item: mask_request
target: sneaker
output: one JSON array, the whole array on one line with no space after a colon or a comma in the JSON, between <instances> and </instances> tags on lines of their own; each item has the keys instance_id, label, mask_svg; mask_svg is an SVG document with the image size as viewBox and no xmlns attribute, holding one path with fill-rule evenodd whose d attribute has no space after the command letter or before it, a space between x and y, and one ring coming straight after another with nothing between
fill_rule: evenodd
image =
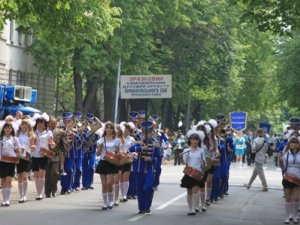
<instances>
[{"instance_id":1,"label":"sneaker","mask_svg":"<svg viewBox=\"0 0 300 225\"><path fill-rule=\"evenodd\" d=\"M200 210L196 208L195 211L197 213L201 212L200 211Z\"/></svg>"},{"instance_id":2,"label":"sneaker","mask_svg":"<svg viewBox=\"0 0 300 225\"><path fill-rule=\"evenodd\" d=\"M285 220L284 223L285 224L289 224L290 221L289 218Z\"/></svg>"},{"instance_id":3,"label":"sneaker","mask_svg":"<svg viewBox=\"0 0 300 225\"><path fill-rule=\"evenodd\" d=\"M208 211L206 210L208 209L204 206L203 206L201 211L204 212Z\"/></svg>"},{"instance_id":4,"label":"sneaker","mask_svg":"<svg viewBox=\"0 0 300 225\"><path fill-rule=\"evenodd\" d=\"M263 188L259 191L265 192L268 192L268 188Z\"/></svg>"},{"instance_id":5,"label":"sneaker","mask_svg":"<svg viewBox=\"0 0 300 225\"><path fill-rule=\"evenodd\" d=\"M208 198L206 201L206 205L209 206L211 205L211 202Z\"/></svg>"},{"instance_id":6,"label":"sneaker","mask_svg":"<svg viewBox=\"0 0 300 225\"><path fill-rule=\"evenodd\" d=\"M190 212L186 214L190 216L195 216L197 214L194 212Z\"/></svg>"},{"instance_id":7,"label":"sneaker","mask_svg":"<svg viewBox=\"0 0 300 225\"><path fill-rule=\"evenodd\" d=\"M251 187L247 184L245 183L242 185L248 189Z\"/></svg>"}]
</instances>

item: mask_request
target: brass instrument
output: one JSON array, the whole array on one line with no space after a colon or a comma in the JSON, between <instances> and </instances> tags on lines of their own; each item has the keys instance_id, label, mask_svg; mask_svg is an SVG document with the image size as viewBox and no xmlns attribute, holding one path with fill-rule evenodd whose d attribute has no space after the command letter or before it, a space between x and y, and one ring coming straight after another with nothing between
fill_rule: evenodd
<instances>
[{"instance_id":1,"label":"brass instrument","mask_svg":"<svg viewBox=\"0 0 300 225\"><path fill-rule=\"evenodd\" d=\"M86 136L88 139L89 140L83 139L84 145L84 151L87 152L89 151L90 147L94 145L96 140L97 135L96 133L99 129L103 127L103 125L101 121L96 117L94 117L94 120L85 120L84 123L85 128L86 132Z\"/></svg>"}]
</instances>

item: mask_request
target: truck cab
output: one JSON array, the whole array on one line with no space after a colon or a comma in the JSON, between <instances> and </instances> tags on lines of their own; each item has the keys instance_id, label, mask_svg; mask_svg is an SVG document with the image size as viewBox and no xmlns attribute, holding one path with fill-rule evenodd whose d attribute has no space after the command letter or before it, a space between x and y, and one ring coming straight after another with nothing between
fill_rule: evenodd
<instances>
[{"instance_id":1,"label":"truck cab","mask_svg":"<svg viewBox=\"0 0 300 225\"><path fill-rule=\"evenodd\" d=\"M23 112L24 115L30 115L36 113L41 113L41 111L37 109L33 108L27 105L32 105L36 104L37 96L37 90L30 88L32 87L17 85L10 85L0 84L0 119L4 119L7 115L15 115L16 112L19 111Z\"/></svg>"}]
</instances>

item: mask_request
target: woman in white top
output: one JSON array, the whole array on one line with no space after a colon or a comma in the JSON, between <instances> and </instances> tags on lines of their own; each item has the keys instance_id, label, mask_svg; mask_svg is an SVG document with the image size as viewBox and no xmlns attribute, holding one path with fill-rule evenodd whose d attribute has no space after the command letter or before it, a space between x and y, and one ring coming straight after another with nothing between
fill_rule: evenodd
<instances>
[{"instance_id":1,"label":"woman in white top","mask_svg":"<svg viewBox=\"0 0 300 225\"><path fill-rule=\"evenodd\" d=\"M102 185L102 194L104 203L103 210L106 210L107 208L112 209L114 204L113 191L114 175L118 173L118 167L115 165L105 160L105 156L106 152L112 152L118 154L120 151L120 140L116 136L116 131L113 123L109 121L105 124L105 130L103 134L102 138L99 139L97 149L97 156L100 156L100 161L97 167L96 172L100 174L101 181Z\"/></svg>"},{"instance_id":2,"label":"woman in white top","mask_svg":"<svg viewBox=\"0 0 300 225\"><path fill-rule=\"evenodd\" d=\"M3 202L0 206L10 206L10 198L12 183L12 178L14 177L15 171L15 166L16 164L21 151L20 148L21 147L18 139L15 135L13 127L11 123L5 123L1 132L0 147L1 158L0 167L1 184L2 188Z\"/></svg>"},{"instance_id":3,"label":"woman in white top","mask_svg":"<svg viewBox=\"0 0 300 225\"><path fill-rule=\"evenodd\" d=\"M43 154L40 152L42 148L49 150L50 150L50 147L54 149L55 145L53 138L52 132L47 130L47 122L48 122L47 118L41 117L40 117L36 119L36 123L34 127L34 129L36 137L36 147L34 151L32 151L32 170L34 173L35 182L36 186L37 194L36 200L42 200L43 198L42 194L44 186L45 180L45 170L48 162L48 158Z\"/></svg>"},{"instance_id":4,"label":"woman in white top","mask_svg":"<svg viewBox=\"0 0 300 225\"><path fill-rule=\"evenodd\" d=\"M121 124L122 133L121 144L120 149L123 154L128 155L129 153L129 148L135 144L135 139L131 136L135 127L133 123L129 122L130 123ZM131 167L132 163L127 163L122 166L120 176L121 199L122 198L120 201L123 202L127 202L127 194L129 186L129 179Z\"/></svg>"},{"instance_id":5,"label":"woman in white top","mask_svg":"<svg viewBox=\"0 0 300 225\"><path fill-rule=\"evenodd\" d=\"M292 137L289 141L284 151L284 154L282 158L283 165L284 177L282 181L282 184L284 188L285 204L285 218L284 223L289 225L290 217L291 216L294 223L298 223L299 219L298 215L299 203L299 197L300 191L299 187L300 181L300 146L299 141L297 137Z\"/></svg>"},{"instance_id":6,"label":"woman in white top","mask_svg":"<svg viewBox=\"0 0 300 225\"><path fill-rule=\"evenodd\" d=\"M30 124L28 119L22 119L19 129L17 133L17 136L19 139L22 150L20 161L17 165L18 189L19 187L20 198L19 203L23 203L26 202L27 198L26 196L28 183L28 173L31 169L31 151L35 149L35 145L36 139L33 129Z\"/></svg>"},{"instance_id":7,"label":"woman in white top","mask_svg":"<svg viewBox=\"0 0 300 225\"><path fill-rule=\"evenodd\" d=\"M189 131L187 135L189 148L185 149L184 150L182 154L184 163L186 164L186 166L190 167L196 171L201 172L201 169L204 158L204 151L201 147L202 139L204 138L204 134L202 131L198 131L192 130L193 131ZM200 181L195 179L191 176L187 174L185 174L182 179L181 182L181 187L187 189L187 200L189 208L189 210L188 215L192 215L190 216L196 215L196 208L199 204L199 194L200 188L204 188L204 181L202 178Z\"/></svg>"}]
</instances>

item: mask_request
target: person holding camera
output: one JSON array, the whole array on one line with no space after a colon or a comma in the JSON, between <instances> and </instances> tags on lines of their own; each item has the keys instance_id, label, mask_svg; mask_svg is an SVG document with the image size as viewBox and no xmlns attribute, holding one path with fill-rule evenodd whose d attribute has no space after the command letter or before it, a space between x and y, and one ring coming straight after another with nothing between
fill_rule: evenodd
<instances>
[{"instance_id":1,"label":"person holding camera","mask_svg":"<svg viewBox=\"0 0 300 225\"><path fill-rule=\"evenodd\" d=\"M268 188L263 168L263 164L266 156L266 153L268 149L268 145L265 139L265 131L261 128L259 128L256 132L257 137L253 140L252 148L252 152L255 153L255 158L254 160L255 164L252 175L248 183L243 185L248 189L250 188L253 182L257 176L258 175L262 183L263 188L260 190L265 192L268 191Z\"/></svg>"}]
</instances>

